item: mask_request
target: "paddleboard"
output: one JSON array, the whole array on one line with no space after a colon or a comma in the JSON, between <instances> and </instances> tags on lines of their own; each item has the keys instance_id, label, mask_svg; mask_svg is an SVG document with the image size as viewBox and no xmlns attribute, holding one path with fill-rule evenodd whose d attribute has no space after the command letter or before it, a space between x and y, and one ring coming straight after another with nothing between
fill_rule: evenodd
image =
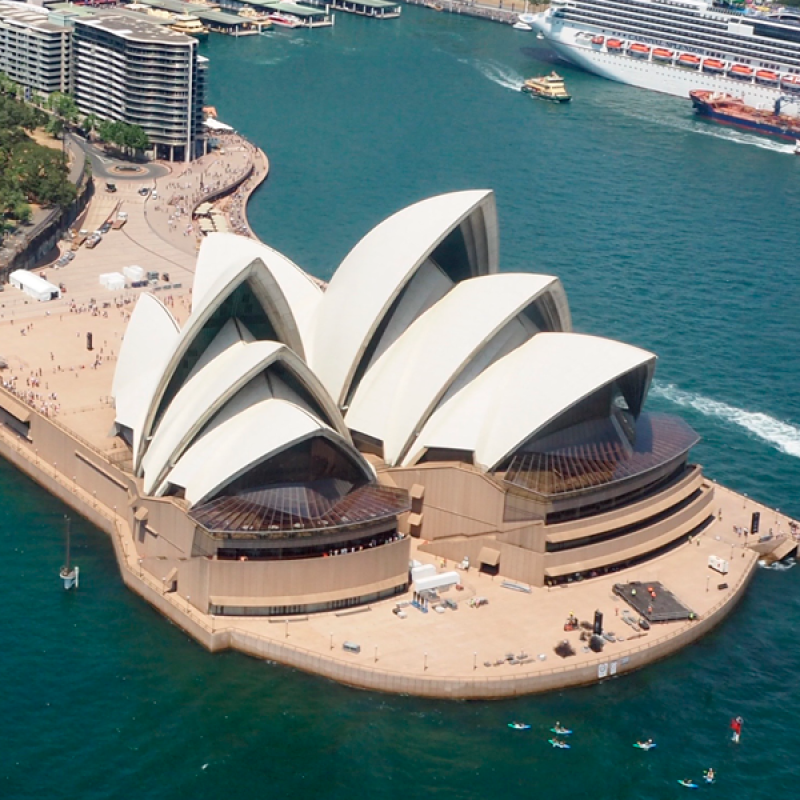
<instances>
[{"instance_id":1,"label":"paddleboard","mask_svg":"<svg viewBox=\"0 0 800 800\"><path fill-rule=\"evenodd\" d=\"M691 781L688 781L680 779L679 778L678 783L681 785L687 788L698 788L697 784Z\"/></svg>"},{"instance_id":2,"label":"paddleboard","mask_svg":"<svg viewBox=\"0 0 800 800\"><path fill-rule=\"evenodd\" d=\"M561 749L570 749L570 745L562 742L558 742L552 739L548 739L549 742L553 747Z\"/></svg>"},{"instance_id":3,"label":"paddleboard","mask_svg":"<svg viewBox=\"0 0 800 800\"><path fill-rule=\"evenodd\" d=\"M531 725L522 723L508 723L508 727L517 730L529 730L531 727Z\"/></svg>"},{"instance_id":4,"label":"paddleboard","mask_svg":"<svg viewBox=\"0 0 800 800\"><path fill-rule=\"evenodd\" d=\"M632 745L636 748L641 749L647 751L656 747L656 743L641 743L637 742Z\"/></svg>"}]
</instances>

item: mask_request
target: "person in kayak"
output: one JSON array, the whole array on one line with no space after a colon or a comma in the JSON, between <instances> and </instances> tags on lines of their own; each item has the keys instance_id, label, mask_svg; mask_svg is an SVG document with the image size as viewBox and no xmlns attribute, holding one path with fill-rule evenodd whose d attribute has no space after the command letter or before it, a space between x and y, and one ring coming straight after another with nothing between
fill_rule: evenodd
<instances>
[{"instance_id":1,"label":"person in kayak","mask_svg":"<svg viewBox=\"0 0 800 800\"><path fill-rule=\"evenodd\" d=\"M707 782L713 782L715 779L715 773L713 768L709 768L705 773L704 776Z\"/></svg>"},{"instance_id":2,"label":"person in kayak","mask_svg":"<svg viewBox=\"0 0 800 800\"><path fill-rule=\"evenodd\" d=\"M640 748L647 749L651 748L653 746L653 742L652 738L642 741L637 741L637 744Z\"/></svg>"}]
</instances>

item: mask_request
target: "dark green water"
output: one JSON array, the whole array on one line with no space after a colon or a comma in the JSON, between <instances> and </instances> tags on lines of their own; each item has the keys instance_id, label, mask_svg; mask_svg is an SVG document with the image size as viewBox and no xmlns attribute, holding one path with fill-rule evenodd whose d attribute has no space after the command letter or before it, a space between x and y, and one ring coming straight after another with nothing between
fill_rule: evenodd
<instances>
[{"instance_id":1,"label":"dark green water","mask_svg":"<svg viewBox=\"0 0 800 800\"><path fill-rule=\"evenodd\" d=\"M261 238L319 275L328 276L357 239L384 216L431 193L484 185L497 190L503 267L556 273L565 282L578 330L620 338L655 351L661 357L649 407L680 412L704 437L695 454L712 477L800 517L799 301L796 274L800 218L800 161L784 147L694 121L686 102L616 85L561 66L576 101L566 109L535 102L513 90L524 77L549 69L535 38L503 27L407 8L399 21L378 23L340 16L334 30L278 33L236 41L214 36L204 50L212 60L210 98L224 119L258 142L271 156L272 175L252 201L250 219ZM64 508L4 463L0 463L0 580L4 597L0 798L464 798L584 796L600 798L673 798L687 792L675 782L714 765L720 780L702 791L726 798L795 798L800 750L796 743L800 608L797 571L760 571L745 601L721 629L662 665L594 688L499 703L441 703L359 692L235 654L209 655L122 587L107 537L79 519L72 524L82 590L68 596L58 588ZM576 729L571 751L551 750L545 732L556 718ZM735 713L746 719L741 745L728 742L727 720ZM646 755L630 747L639 736L655 737L659 747ZM532 723L534 731L516 734L505 727L515 717Z\"/></svg>"}]
</instances>

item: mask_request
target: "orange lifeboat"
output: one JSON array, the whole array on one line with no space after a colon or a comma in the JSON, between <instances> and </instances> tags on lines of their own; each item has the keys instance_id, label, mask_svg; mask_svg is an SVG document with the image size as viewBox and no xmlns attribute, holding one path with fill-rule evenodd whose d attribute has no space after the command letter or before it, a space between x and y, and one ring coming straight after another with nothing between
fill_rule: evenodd
<instances>
[{"instance_id":1,"label":"orange lifeboat","mask_svg":"<svg viewBox=\"0 0 800 800\"><path fill-rule=\"evenodd\" d=\"M752 77L753 73L753 69L748 66L740 64L734 64L728 72L729 76L741 79L748 79Z\"/></svg>"},{"instance_id":2,"label":"orange lifeboat","mask_svg":"<svg viewBox=\"0 0 800 800\"><path fill-rule=\"evenodd\" d=\"M604 41L604 37L601 35L597 35L592 38L592 44L598 45L602 45Z\"/></svg>"},{"instance_id":3,"label":"orange lifeboat","mask_svg":"<svg viewBox=\"0 0 800 800\"><path fill-rule=\"evenodd\" d=\"M725 64L721 61L716 59L705 59L703 62L703 71L711 73L720 73L724 72L725 68Z\"/></svg>"},{"instance_id":4,"label":"orange lifeboat","mask_svg":"<svg viewBox=\"0 0 800 800\"><path fill-rule=\"evenodd\" d=\"M678 63L683 66L695 67L696 68L700 66L701 61L700 57L693 54L687 53L682 53L678 59Z\"/></svg>"},{"instance_id":5,"label":"orange lifeboat","mask_svg":"<svg viewBox=\"0 0 800 800\"><path fill-rule=\"evenodd\" d=\"M623 46L623 41L616 39L608 39L606 43L607 49L610 51L618 51L622 50Z\"/></svg>"},{"instance_id":6,"label":"orange lifeboat","mask_svg":"<svg viewBox=\"0 0 800 800\"><path fill-rule=\"evenodd\" d=\"M780 80L781 85L786 88L793 91L800 91L800 76L796 75L783 75Z\"/></svg>"},{"instance_id":7,"label":"orange lifeboat","mask_svg":"<svg viewBox=\"0 0 800 800\"><path fill-rule=\"evenodd\" d=\"M639 58L647 58L650 53L650 47L643 44L637 43L633 43L628 47L628 51L630 55Z\"/></svg>"},{"instance_id":8,"label":"orange lifeboat","mask_svg":"<svg viewBox=\"0 0 800 800\"><path fill-rule=\"evenodd\" d=\"M662 48L654 48L652 54L652 59L660 61L671 61L674 56L674 52L668 49Z\"/></svg>"},{"instance_id":9,"label":"orange lifeboat","mask_svg":"<svg viewBox=\"0 0 800 800\"><path fill-rule=\"evenodd\" d=\"M756 81L762 83L769 84L773 84L773 85L778 83L778 74L772 71L768 70L758 70L756 73Z\"/></svg>"}]
</instances>

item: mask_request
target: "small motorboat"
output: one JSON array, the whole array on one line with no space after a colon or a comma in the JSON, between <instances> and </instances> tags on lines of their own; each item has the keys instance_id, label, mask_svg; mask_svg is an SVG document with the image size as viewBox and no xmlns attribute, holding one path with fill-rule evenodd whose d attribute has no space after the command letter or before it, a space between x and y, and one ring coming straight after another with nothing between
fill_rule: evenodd
<instances>
[{"instance_id":1,"label":"small motorboat","mask_svg":"<svg viewBox=\"0 0 800 800\"><path fill-rule=\"evenodd\" d=\"M519 20L512 27L513 29L518 30L525 31L529 32L533 30L531 26L523 21Z\"/></svg>"},{"instance_id":2,"label":"small motorboat","mask_svg":"<svg viewBox=\"0 0 800 800\"><path fill-rule=\"evenodd\" d=\"M654 48L652 55L653 60L660 61L671 61L674 56L674 51L664 48Z\"/></svg>"},{"instance_id":3,"label":"small motorboat","mask_svg":"<svg viewBox=\"0 0 800 800\"><path fill-rule=\"evenodd\" d=\"M776 85L778 82L778 74L770 70L758 70L755 76L756 82L769 85Z\"/></svg>"},{"instance_id":4,"label":"small motorboat","mask_svg":"<svg viewBox=\"0 0 800 800\"><path fill-rule=\"evenodd\" d=\"M527 730L531 729L531 725L529 724L518 722L512 722L508 723L508 727L514 730Z\"/></svg>"},{"instance_id":5,"label":"small motorboat","mask_svg":"<svg viewBox=\"0 0 800 800\"><path fill-rule=\"evenodd\" d=\"M286 14L279 12L276 12L269 14L268 18L272 23L272 24L279 27L294 28L300 27L304 24L299 18L290 14Z\"/></svg>"},{"instance_id":6,"label":"small motorboat","mask_svg":"<svg viewBox=\"0 0 800 800\"><path fill-rule=\"evenodd\" d=\"M634 43L628 46L628 54L634 57L646 59L649 56L651 48L641 43Z\"/></svg>"},{"instance_id":7,"label":"small motorboat","mask_svg":"<svg viewBox=\"0 0 800 800\"><path fill-rule=\"evenodd\" d=\"M606 44L607 50L612 51L621 51L624 44L622 40L616 39L607 39Z\"/></svg>"},{"instance_id":8,"label":"small motorboat","mask_svg":"<svg viewBox=\"0 0 800 800\"><path fill-rule=\"evenodd\" d=\"M592 44L597 45L601 45L605 42L604 36L600 35L596 35L591 40Z\"/></svg>"},{"instance_id":9,"label":"small motorboat","mask_svg":"<svg viewBox=\"0 0 800 800\"><path fill-rule=\"evenodd\" d=\"M681 66L696 68L700 67L701 61L700 57L690 53L682 53L678 58L678 64Z\"/></svg>"}]
</instances>

